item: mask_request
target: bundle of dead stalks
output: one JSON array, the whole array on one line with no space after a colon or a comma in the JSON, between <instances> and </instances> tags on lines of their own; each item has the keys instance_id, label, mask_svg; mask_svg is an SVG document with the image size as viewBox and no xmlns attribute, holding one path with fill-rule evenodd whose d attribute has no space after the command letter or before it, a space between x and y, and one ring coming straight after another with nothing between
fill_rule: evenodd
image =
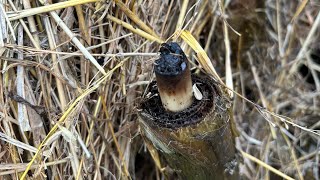
<instances>
[{"instance_id":1,"label":"bundle of dead stalks","mask_svg":"<svg viewBox=\"0 0 320 180\"><path fill-rule=\"evenodd\" d=\"M268 0L264 2L252 0L201 0L197 1L179 0L163 1L159 0L121 1L80 0L58 1L0 0L0 179L32 179L162 179L172 172L162 160L151 157L139 134L136 111L147 84L153 79L153 62L157 57L160 44L167 41L177 41L183 46L194 71L202 71L210 74L220 83L225 84L234 100L234 116L240 135L236 142L242 162L240 172L243 179L275 179L281 177L287 179L319 179L320 77L320 50L319 46L320 34L320 3L315 0Z\"/></svg>"}]
</instances>

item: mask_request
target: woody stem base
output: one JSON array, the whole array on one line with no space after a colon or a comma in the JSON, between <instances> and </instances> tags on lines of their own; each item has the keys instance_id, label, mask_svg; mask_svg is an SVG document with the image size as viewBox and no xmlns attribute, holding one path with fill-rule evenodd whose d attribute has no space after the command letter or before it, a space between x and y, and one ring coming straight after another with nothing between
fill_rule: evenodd
<instances>
[{"instance_id":1,"label":"woody stem base","mask_svg":"<svg viewBox=\"0 0 320 180\"><path fill-rule=\"evenodd\" d=\"M186 109L179 112L169 112L163 107L159 96L152 96L158 93L158 89L151 84L149 91L152 97L144 101L141 105L142 110L139 114L139 121L142 135L151 143L166 160L168 164L178 175L182 179L195 179L199 180L214 179L239 179L238 165L239 163L236 157L235 140L236 132L233 122L232 109L232 105L225 90L218 85L212 80L207 78L192 76L192 84L197 83L199 89L203 96L202 100L193 99L193 103Z\"/></svg>"}]
</instances>

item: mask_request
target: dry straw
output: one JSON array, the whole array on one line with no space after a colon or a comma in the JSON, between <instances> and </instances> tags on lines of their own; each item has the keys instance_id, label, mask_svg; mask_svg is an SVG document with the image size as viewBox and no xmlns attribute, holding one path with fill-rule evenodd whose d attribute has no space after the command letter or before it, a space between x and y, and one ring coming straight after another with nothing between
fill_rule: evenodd
<instances>
[{"instance_id":1,"label":"dry straw","mask_svg":"<svg viewBox=\"0 0 320 180\"><path fill-rule=\"evenodd\" d=\"M140 179L144 177L152 179L165 177L172 171L161 162L156 150L147 142L143 143L139 133L136 114L138 110L136 105L140 102L147 84L153 79L152 68L161 43L174 40L182 44L195 73L209 73L216 82L226 87L233 96L233 107L236 124L241 136L237 139L237 147L244 159L240 172L246 179L270 179L277 175L285 179L303 179L318 178L319 111L320 71L320 52L318 44L320 16L318 2L304 0L299 4L292 0L260 1L210 1L206 0L160 1L119 1L80 0L60 1L56 3L24 0L20 3L10 0L1 0L0 7L0 140L1 178L14 179L26 179L31 173L34 178L45 179L49 176L60 179L73 176L77 179ZM152 157L145 151L148 148Z\"/></svg>"}]
</instances>

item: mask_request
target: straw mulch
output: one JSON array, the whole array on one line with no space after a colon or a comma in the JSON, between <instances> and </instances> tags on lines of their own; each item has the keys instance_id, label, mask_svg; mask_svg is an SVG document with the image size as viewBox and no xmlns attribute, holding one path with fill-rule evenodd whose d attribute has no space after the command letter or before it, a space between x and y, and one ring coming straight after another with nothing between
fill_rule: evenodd
<instances>
[{"instance_id":1,"label":"straw mulch","mask_svg":"<svg viewBox=\"0 0 320 180\"><path fill-rule=\"evenodd\" d=\"M184 48L191 62L194 71L201 67L217 79L215 71L230 90L234 103L234 116L240 135L237 139L237 146L241 160L240 171L243 179L279 179L279 177L299 179L319 179L320 75L320 30L320 3L315 0L263 0L198 1L178 0L167 1L157 0L124 1L116 0L103 1L95 0L45 1L13 0L0 0L0 175L1 179L35 178L42 179L156 179L168 178L172 171L163 161L152 157L144 142L140 135L137 117L138 106L146 86L153 78L152 67L161 43L167 41L178 41ZM192 41L187 42L188 38L195 38L198 42ZM188 37L180 38L186 33Z\"/></svg>"}]
</instances>

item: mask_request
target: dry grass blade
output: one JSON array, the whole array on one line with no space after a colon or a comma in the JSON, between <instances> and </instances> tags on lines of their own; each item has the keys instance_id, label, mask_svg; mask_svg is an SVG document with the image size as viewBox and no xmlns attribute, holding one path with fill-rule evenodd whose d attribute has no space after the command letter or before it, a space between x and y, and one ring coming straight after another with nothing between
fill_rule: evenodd
<instances>
[{"instance_id":1,"label":"dry grass blade","mask_svg":"<svg viewBox=\"0 0 320 180\"><path fill-rule=\"evenodd\" d=\"M11 33L13 39L16 41L16 37L14 31L14 30L9 20L8 16L5 12L5 10L3 6L1 4L0 7L0 13L2 17L1 20L1 31L2 35L1 36L5 35L6 34L8 33L5 31L4 32L5 25L5 21L7 22L9 29ZM5 38L1 39L2 40Z\"/></svg>"},{"instance_id":2,"label":"dry grass blade","mask_svg":"<svg viewBox=\"0 0 320 180\"><path fill-rule=\"evenodd\" d=\"M143 37L151 41L155 41L159 43L163 43L163 40L161 39L157 36L152 35L147 33L146 32L134 27L128 23L125 22L110 15L107 15L107 18L112 21L128 29L132 32L141 36L142 37Z\"/></svg>"},{"instance_id":3,"label":"dry grass blade","mask_svg":"<svg viewBox=\"0 0 320 180\"><path fill-rule=\"evenodd\" d=\"M182 29L185 18L185 17L187 10L189 2L189 0L183 0L181 7L181 9L178 20L176 24L176 31L180 31Z\"/></svg>"},{"instance_id":4,"label":"dry grass blade","mask_svg":"<svg viewBox=\"0 0 320 180\"><path fill-rule=\"evenodd\" d=\"M106 75L106 74L105 70L101 67L97 61L89 52L81 43L75 36L72 32L65 24L55 12L50 12L50 14L61 28L62 28L74 43L84 55L84 56L90 60L92 64L94 64L99 71L104 75Z\"/></svg>"},{"instance_id":5,"label":"dry grass blade","mask_svg":"<svg viewBox=\"0 0 320 180\"><path fill-rule=\"evenodd\" d=\"M307 4L309 0L303 0L298 7L291 21L291 22L295 21L295 20L301 13Z\"/></svg>"},{"instance_id":6,"label":"dry grass blade","mask_svg":"<svg viewBox=\"0 0 320 180\"><path fill-rule=\"evenodd\" d=\"M225 60L226 84L227 87L232 90L232 91L229 90L228 92L231 98L233 97L233 93L232 92L233 90L234 88L232 76L231 59L231 51L229 35L228 24L226 20L224 18L223 25L223 30L224 36L225 52ZM218 3L220 7L220 10L223 16L225 15L225 8L222 4L222 1L219 1ZM231 26L229 26L234 32L235 32ZM227 2L226 4L228 4ZM240 35L239 33L238 35Z\"/></svg>"},{"instance_id":7,"label":"dry grass blade","mask_svg":"<svg viewBox=\"0 0 320 180\"><path fill-rule=\"evenodd\" d=\"M9 143L17 147L27 150L31 152L37 152L37 148L34 147L28 144L26 144L10 137L5 134L0 132L0 138L1 140ZM47 151L42 154L47 157L49 157L50 156L49 151L48 153Z\"/></svg>"},{"instance_id":8,"label":"dry grass blade","mask_svg":"<svg viewBox=\"0 0 320 180\"><path fill-rule=\"evenodd\" d=\"M231 54L230 45L229 34L226 22L224 21L223 31L224 33L224 41L226 50L225 54L225 58L226 76L226 86L230 88L232 90L234 89L233 81L232 76L231 59ZM232 91L229 91L228 90L230 97L233 97L233 95Z\"/></svg>"},{"instance_id":9,"label":"dry grass blade","mask_svg":"<svg viewBox=\"0 0 320 180\"><path fill-rule=\"evenodd\" d=\"M20 126L23 131L30 131L31 129L27 112L27 108L26 105L19 103L18 104L18 119ZM20 96L25 99L26 98L25 87L24 77L25 77L24 67L22 66L18 66L17 69L17 95ZM18 45L22 45L23 43L23 31L22 26L19 26L18 31L19 31L18 40ZM18 54L18 59L23 60L23 54L22 52Z\"/></svg>"},{"instance_id":10,"label":"dry grass blade","mask_svg":"<svg viewBox=\"0 0 320 180\"><path fill-rule=\"evenodd\" d=\"M16 12L9 12L8 17L9 20L11 21L27 17L32 16L38 14L44 13L61 9L74 6L83 4L97 2L101 0L71 0L69 1L61 2L53 4L47 5L40 7L30 9Z\"/></svg>"},{"instance_id":11,"label":"dry grass blade","mask_svg":"<svg viewBox=\"0 0 320 180\"><path fill-rule=\"evenodd\" d=\"M108 127L111 133L113 140L115 144L120 157L121 166L125 167L124 168L124 172L125 176L129 178L130 179L131 179L130 175L128 171L128 169L126 165L123 161L124 156L121 150L120 146L116 137L113 129L114 129L111 123L112 122L108 122ZM105 102L102 102L103 110L104 111L107 118L109 118L108 109L107 111Z\"/></svg>"},{"instance_id":12,"label":"dry grass blade","mask_svg":"<svg viewBox=\"0 0 320 180\"><path fill-rule=\"evenodd\" d=\"M218 81L223 84L223 82L215 70L210 59L204 50L190 32L186 30L182 30L181 33L182 34L178 33L176 34L180 34L181 38L194 50L197 54L198 59L202 67L210 74Z\"/></svg>"},{"instance_id":13,"label":"dry grass blade","mask_svg":"<svg viewBox=\"0 0 320 180\"><path fill-rule=\"evenodd\" d=\"M41 143L38 148L36 153L28 164L28 165L25 170L21 177L21 179L25 179L27 174L33 163L40 154L40 152L46 142L53 134L57 129L59 125L60 124L64 122L68 116L74 109L80 101L84 99L84 98L95 90L112 74L115 70L123 65L124 61L123 61L118 64L111 70L106 73L105 76L104 76L92 85L92 87L91 87L84 92L72 103L61 117L57 123L50 131L46 137Z\"/></svg>"},{"instance_id":14,"label":"dry grass blade","mask_svg":"<svg viewBox=\"0 0 320 180\"><path fill-rule=\"evenodd\" d=\"M6 35L7 33L6 28L6 24L5 15L1 15L6 13L2 10L4 9L2 4L0 4L0 15L1 13L0 22L0 57L5 50L4 45L4 39L5 39L7 35Z\"/></svg>"},{"instance_id":15,"label":"dry grass blade","mask_svg":"<svg viewBox=\"0 0 320 180\"><path fill-rule=\"evenodd\" d=\"M315 34L317 30L320 25L320 12L318 12L317 16L309 32L307 37L304 42L296 58L297 61L293 64L290 70L290 73L295 73L297 70L300 64L301 64L302 58L306 56L307 50L307 49L314 39Z\"/></svg>"},{"instance_id":16,"label":"dry grass blade","mask_svg":"<svg viewBox=\"0 0 320 180\"><path fill-rule=\"evenodd\" d=\"M148 33L152 35L158 39L160 39L156 33L148 26L138 17L128 8L126 6L122 1L118 0L114 0L114 1L119 8L134 22L142 29Z\"/></svg>"},{"instance_id":17,"label":"dry grass blade","mask_svg":"<svg viewBox=\"0 0 320 180\"><path fill-rule=\"evenodd\" d=\"M253 161L258 164L271 171L285 179L290 180L294 180L294 179L290 177L276 169L260 160L251 155L246 153L247 152L240 151L242 155L246 158L251 159L249 160Z\"/></svg>"},{"instance_id":18,"label":"dry grass blade","mask_svg":"<svg viewBox=\"0 0 320 180\"><path fill-rule=\"evenodd\" d=\"M21 164L10 164L4 165L0 168L1 172L0 171L0 176L4 176L10 174L24 172L24 171L27 166L27 164L25 163ZM56 161L44 163L46 164L43 164L47 167L53 166L61 164L65 164L69 162L70 161L70 157L69 157ZM32 165L30 169L36 169L40 166L38 165ZM6 170L8 171L3 171Z\"/></svg>"}]
</instances>

